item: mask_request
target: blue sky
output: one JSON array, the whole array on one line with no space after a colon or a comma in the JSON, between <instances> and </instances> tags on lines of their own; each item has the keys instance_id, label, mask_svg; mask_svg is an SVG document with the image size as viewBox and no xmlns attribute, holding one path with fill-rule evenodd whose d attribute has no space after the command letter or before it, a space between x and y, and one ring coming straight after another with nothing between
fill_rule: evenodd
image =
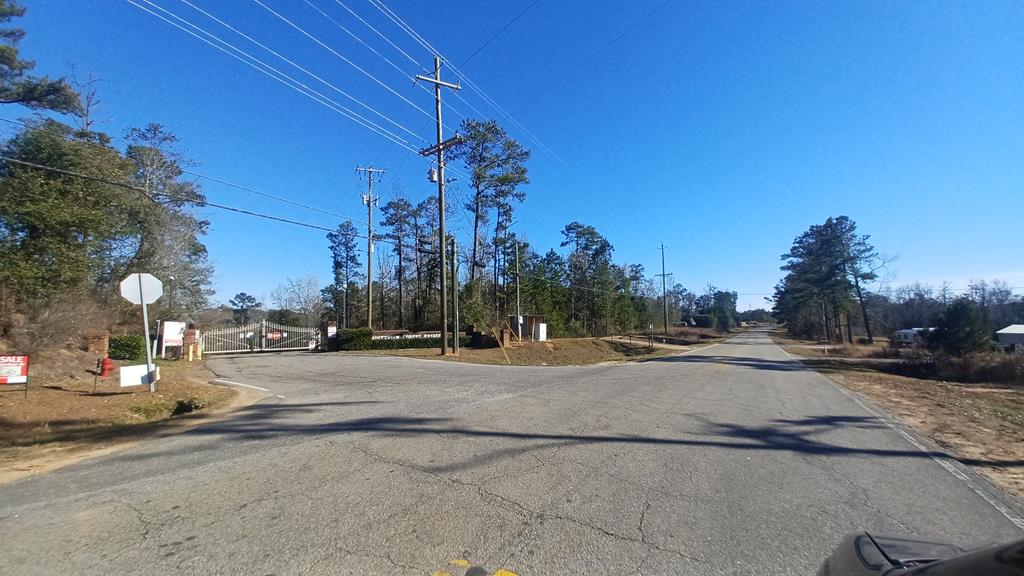
<instances>
[{"instance_id":1,"label":"blue sky","mask_svg":"<svg viewBox=\"0 0 1024 576\"><path fill-rule=\"evenodd\" d=\"M779 258L797 234L831 215L849 214L883 253L899 255L891 271L894 283L949 281L961 288L971 278L1002 278L1024 287L1024 6L1017 2L668 2L603 2L540 0L460 69L527 130L515 127L471 89L445 99L454 109L477 118L472 107L498 120L533 151L526 202L519 208L517 230L542 251L558 245L561 227L574 220L593 225L615 245L615 261L644 264L650 273L660 272L660 242L675 280L695 290L710 282L740 292L740 307L759 306L780 277ZM117 136L126 128L159 121L180 137L199 172L366 221L354 166L370 164L389 169L381 189L385 200L397 189L417 201L436 191L425 177L428 162L122 0L24 0L30 13L18 23L29 31L21 47L45 74L66 75L69 61L100 77L102 129ZM367 0L309 0L394 63L398 71L301 0L260 0L427 112L423 113L250 0L189 0L360 100L417 136L375 118L417 147L433 137L433 97L411 83L417 66L345 10L349 7L426 68L432 56ZM326 284L331 270L324 233L207 209L212 226L207 242L216 270L217 300L225 301L239 290L265 296L287 277L315 276ZM387 5L457 66L533 1L436 3L389 0ZM151 0L260 57L349 107L357 106L177 0ZM207 182L208 199L332 227L337 219ZM465 240L471 228L461 214L452 223ZM445 106L446 125L455 126L461 116ZM659 10L609 47L609 43L655 9ZM452 196L467 195L466 184L455 182Z\"/></svg>"}]
</instances>

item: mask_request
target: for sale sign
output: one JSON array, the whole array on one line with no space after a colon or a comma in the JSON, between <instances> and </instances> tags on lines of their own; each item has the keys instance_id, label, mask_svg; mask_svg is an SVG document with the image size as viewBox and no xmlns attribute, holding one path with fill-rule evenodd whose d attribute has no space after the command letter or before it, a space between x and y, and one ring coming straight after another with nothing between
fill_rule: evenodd
<instances>
[{"instance_id":1,"label":"for sale sign","mask_svg":"<svg viewBox=\"0 0 1024 576\"><path fill-rule=\"evenodd\" d=\"M0 357L0 385L9 384L27 384L28 380L29 362L29 355L5 355Z\"/></svg>"}]
</instances>

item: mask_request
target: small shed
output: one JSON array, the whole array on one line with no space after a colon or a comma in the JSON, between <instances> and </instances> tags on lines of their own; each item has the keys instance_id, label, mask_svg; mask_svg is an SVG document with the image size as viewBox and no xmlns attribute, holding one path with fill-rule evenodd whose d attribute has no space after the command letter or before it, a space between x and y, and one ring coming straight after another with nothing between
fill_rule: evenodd
<instances>
[{"instance_id":1,"label":"small shed","mask_svg":"<svg viewBox=\"0 0 1024 576\"><path fill-rule=\"evenodd\" d=\"M1012 347L1016 349L1024 349L1024 324L1015 324L1006 327L996 332L997 339L1000 344L1006 347Z\"/></svg>"}]
</instances>

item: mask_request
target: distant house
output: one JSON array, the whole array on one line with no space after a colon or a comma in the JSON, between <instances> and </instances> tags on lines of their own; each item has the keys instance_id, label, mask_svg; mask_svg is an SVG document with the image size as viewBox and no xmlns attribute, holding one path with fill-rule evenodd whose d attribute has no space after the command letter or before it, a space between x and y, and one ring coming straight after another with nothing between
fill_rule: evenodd
<instances>
[{"instance_id":1,"label":"distant house","mask_svg":"<svg viewBox=\"0 0 1024 576\"><path fill-rule=\"evenodd\" d=\"M996 332L998 342L1005 347L1020 350L1024 350L1024 324L1015 324L1006 327Z\"/></svg>"}]
</instances>

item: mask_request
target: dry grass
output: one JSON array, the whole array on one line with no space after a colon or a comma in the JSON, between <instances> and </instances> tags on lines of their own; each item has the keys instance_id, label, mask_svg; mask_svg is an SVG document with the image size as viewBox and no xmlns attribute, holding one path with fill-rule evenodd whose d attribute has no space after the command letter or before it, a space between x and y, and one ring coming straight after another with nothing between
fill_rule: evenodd
<instances>
[{"instance_id":1,"label":"dry grass","mask_svg":"<svg viewBox=\"0 0 1024 576\"><path fill-rule=\"evenodd\" d=\"M100 378L93 392L94 375L88 371L94 367L95 357L79 352L66 350L51 353L34 360L27 398L21 390L0 387L0 472L23 467L44 453L50 460L55 453L64 457L137 438L142 434L153 431L175 416L226 404L237 394L234 390L206 384L210 374L198 363L163 362L157 393L151 395L145 387L119 388L116 374L105 381Z\"/></svg>"},{"instance_id":2,"label":"dry grass","mask_svg":"<svg viewBox=\"0 0 1024 576\"><path fill-rule=\"evenodd\" d=\"M632 360L654 358L670 354L672 350L648 346L642 342L631 344L627 342L603 340L595 338L554 339L546 342L529 342L507 348L504 353L501 348L476 349L462 348L459 356L441 357L437 349L373 350L360 353L436 359L471 363L497 365L538 366L581 365L613 361Z\"/></svg>"}]
</instances>

